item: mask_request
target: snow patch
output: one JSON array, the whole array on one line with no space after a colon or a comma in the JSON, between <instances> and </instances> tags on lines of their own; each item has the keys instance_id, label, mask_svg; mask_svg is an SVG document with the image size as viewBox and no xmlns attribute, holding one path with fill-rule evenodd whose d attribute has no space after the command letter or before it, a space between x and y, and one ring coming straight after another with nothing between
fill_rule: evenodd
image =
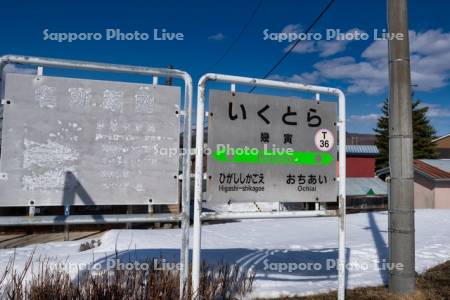
<instances>
[{"instance_id":1,"label":"snow patch","mask_svg":"<svg viewBox=\"0 0 450 300\"><path fill-rule=\"evenodd\" d=\"M338 221L335 217L321 218L250 220L202 226L202 259L213 265L222 260L229 263L237 263L245 269L252 268L256 273L253 291L248 298L260 298L314 294L334 290L337 286L337 269L277 271L265 268L269 264L285 263L297 264L318 263L325 264L336 260L338 253ZM0 274L10 258L15 254L17 271L21 268L31 253L35 249L34 261L51 256L52 260L68 264L88 264L102 263L118 255L120 260L135 259L144 261L148 257L158 258L163 257L171 261L179 259L180 229L146 230L111 230L102 235L101 246L85 252L78 252L80 242L56 242L28 246L20 248L0 250ZM378 268L387 258L387 234L388 216L386 212L352 214L347 216L347 248L346 255L351 266L368 265L367 270L350 266L348 274L348 288L383 285L388 273ZM420 273L431 267L450 259L450 210L417 209L415 214L416 218L416 271ZM78 273L77 268L68 268L75 279Z\"/></svg>"}]
</instances>

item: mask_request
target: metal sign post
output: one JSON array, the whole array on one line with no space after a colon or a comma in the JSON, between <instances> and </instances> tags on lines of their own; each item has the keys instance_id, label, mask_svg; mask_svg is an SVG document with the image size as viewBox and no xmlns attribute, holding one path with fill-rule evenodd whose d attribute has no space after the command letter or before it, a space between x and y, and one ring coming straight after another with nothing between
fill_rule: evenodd
<instances>
[{"instance_id":1,"label":"metal sign post","mask_svg":"<svg viewBox=\"0 0 450 300\"><path fill-rule=\"evenodd\" d=\"M208 162L208 174L204 177L203 170L205 99L205 88L208 81L222 82L231 84L231 97L236 96L235 89L235 84L286 89L316 93L316 102L320 101L319 94L326 94L338 96L338 118L336 125L339 130L339 166L338 191L332 189L333 184L323 190L320 197L327 197L332 199L317 199L317 193L306 193L302 194L308 202L315 201L321 202L334 201L337 193L339 205L339 231L338 298L343 300L345 296L345 190L346 158L345 143L346 139L345 120L345 95L339 89L269 80L209 73L202 76L198 84L196 134L195 187L193 242L192 290L197 299L199 299L201 251L201 220L288 218L327 216L336 215L335 211L320 210L306 211L260 212L202 212L203 181L205 177L211 185L207 190L207 200L212 201L227 199L217 190L218 176L216 168L226 169L222 163L226 162L235 167L242 163L249 163L250 167L243 167L244 170L256 169L261 160L266 164L276 161L286 164L275 172L286 170L286 165L292 164L305 164L309 166L317 164L317 163L327 165L330 160L335 161L335 157L328 153L324 154L309 151L292 154L288 156L269 154L270 158L263 156L258 153L244 156L240 154L231 155L223 153L212 152L214 157L210 166ZM242 119L249 118L244 104L261 104L256 113L269 126L268 109L269 103L275 107L279 105L265 96L255 94L252 103L244 102L244 99L238 97L227 104L231 106L234 104ZM227 200L240 201L249 201L257 196L259 201L273 201L275 191L270 188L280 188L282 182L277 178L268 178L271 182L268 193L249 197L238 191L244 188L234 186L234 192ZM327 129L316 133L318 135L316 147L321 148L325 151L331 150L333 146L328 137L334 133L332 126L325 124ZM233 146L242 147L249 140L248 133L256 133L252 129L254 124L240 125L245 131L245 139L233 138ZM281 104L288 113L292 113L294 106L303 105L302 103L291 100ZM209 94L215 96L215 102L219 99L224 102L226 98L222 92L217 98L217 91ZM280 133L282 132L266 125L267 136L270 136L271 130ZM214 103L214 106L229 109L224 103ZM232 120L236 120L238 116L231 112L228 117ZM329 110L326 114L331 114L332 107L326 108L326 104L321 107ZM212 118L217 118L217 114L213 112ZM326 170L323 176L330 176ZM289 199L290 194L282 194ZM214 126L211 121L209 127ZM283 202L285 198L277 200ZM308 115L308 119L313 118ZM249 187L244 187L246 191Z\"/></svg>"},{"instance_id":2,"label":"metal sign post","mask_svg":"<svg viewBox=\"0 0 450 300\"><path fill-rule=\"evenodd\" d=\"M103 183L104 190L96 189L92 182L98 179L86 170L99 163L95 153L86 152L86 148L81 149L66 147L70 145L77 147L77 140L85 138L84 142L95 136L94 141L105 139L104 147L98 146L105 151L119 151L122 146L117 140L124 141L130 152L137 149L141 152L127 157L127 163L132 165L129 184L136 184L134 171L142 172L141 183L132 187L138 192L145 190L144 186L150 183L143 179L154 178L153 169L147 164L145 170L139 170L138 161L144 159L154 160L148 145L157 140L166 139L164 145L178 145L179 135L179 117L183 116L183 135L182 174L179 176L179 159L177 155L170 159L162 158L165 166L170 165L164 172L170 173L172 185L178 187L178 179L182 180L181 202L182 210L180 214L92 215L40 216L27 217L11 216L0 218L0 226L78 224L174 221L182 221L182 238L180 248L180 297L184 297L187 288L189 264L190 158L191 132L192 82L189 74L183 71L173 69L155 68L22 56L8 55L0 58L1 92L2 102L8 106L5 123L14 131L21 119L9 117L29 111L30 122L43 122L38 118L45 115L47 123L42 123L43 132L49 136L49 140L63 139L65 144L49 145L32 141L28 138L34 136L33 127L26 125L24 131L16 130L23 139L22 143L29 151L24 155L22 167L26 167L30 174L24 174L17 162L21 160L17 158L0 167L10 169L12 184L7 185L12 191L14 187L27 186L25 190L21 188L18 192L22 197L18 205L28 205L29 196L43 201L33 201L34 205L54 205L58 198L53 193L59 195L69 190L77 195L70 195L67 202L63 196L63 205L95 205L93 198L105 197L105 191L112 187L125 190L120 184L122 173L118 170L106 170L104 178L112 179ZM119 73L153 76L153 85L124 83L42 76L43 67ZM60 166L68 161L73 162L78 157L84 158L77 161L79 169L85 171L82 178L89 178L84 182L77 181L75 174L69 170L46 170L43 177L32 167L48 168L48 162L54 160L55 165ZM178 203L176 189L164 191L150 182L155 197L145 198L146 203ZM3 76L3 69L8 64L18 64L36 66L39 71L37 75L11 74ZM179 87L157 86L157 76L178 78L184 81L184 100L179 100ZM84 125L90 125L97 120L96 115L109 122L109 127L98 124L93 135L92 128L80 128L77 122L65 122L65 118L80 117ZM162 115L167 114L166 118L159 123L163 126L158 132L152 128L146 128L147 132L155 131L155 135L147 134L142 136L142 127L149 126L149 116L160 119ZM20 146L21 142L3 146L12 147L9 151L2 151L2 155L14 157L14 147ZM56 176L59 181L61 172L66 175L61 182L64 188L63 192L60 186L52 186L53 180L49 180ZM136 124L128 122L133 111L138 117ZM60 125L55 132L49 130L52 124ZM54 150L50 156L42 154L47 149ZM39 110L32 110L28 102L38 106ZM161 131L170 135L166 137L158 136ZM13 95L16 101L2 98ZM142 200L134 194L135 204ZM155 117L149 109L155 109L158 113ZM48 191L38 192L43 185ZM83 188L82 184L88 185L88 191ZM165 195L170 195L172 199L164 199ZM103 160L103 166L108 166L108 162ZM181 101L184 105L184 111L181 111ZM167 100L156 102L155 98ZM5 201L4 205L15 206ZM88 192L93 192L93 197L89 196ZM57 108L54 114L49 112ZM12 79L5 82L5 77ZM68 103L62 101L67 97ZM61 115L55 118L56 112ZM8 179L7 175L1 179ZM136 131L131 133L131 128Z\"/></svg>"}]
</instances>

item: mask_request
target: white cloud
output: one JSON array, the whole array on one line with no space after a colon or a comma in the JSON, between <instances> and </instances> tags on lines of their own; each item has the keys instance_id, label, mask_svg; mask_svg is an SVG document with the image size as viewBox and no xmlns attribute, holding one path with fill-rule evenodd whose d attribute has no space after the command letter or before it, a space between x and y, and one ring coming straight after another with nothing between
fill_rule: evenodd
<instances>
[{"instance_id":1,"label":"white cloud","mask_svg":"<svg viewBox=\"0 0 450 300\"><path fill-rule=\"evenodd\" d=\"M308 53L315 52L317 51L315 45L313 41L309 41L305 40L299 43L293 50L293 52L298 53ZM299 24L289 24L283 28L281 32L289 34L290 33L295 33L299 34L303 32L303 27ZM285 51L286 51L293 45L291 45L287 47L286 46Z\"/></svg>"},{"instance_id":2,"label":"white cloud","mask_svg":"<svg viewBox=\"0 0 450 300\"><path fill-rule=\"evenodd\" d=\"M226 36L222 33L218 33L213 35L212 35L207 38L210 40L220 41L226 39Z\"/></svg>"},{"instance_id":3,"label":"white cloud","mask_svg":"<svg viewBox=\"0 0 450 300\"><path fill-rule=\"evenodd\" d=\"M318 52L320 57L326 57L331 56L338 53L346 50L347 46L353 40L339 40L335 39L333 40L322 40L318 41L314 40L304 40L300 41L298 45L292 50L295 53L311 53ZM300 26L291 24L287 26L282 31L288 33L291 32L299 33ZM351 33L355 35L357 33L362 33L365 32L357 28L353 28L344 33ZM289 46L285 48L286 52L292 46Z\"/></svg>"},{"instance_id":4,"label":"white cloud","mask_svg":"<svg viewBox=\"0 0 450 300\"><path fill-rule=\"evenodd\" d=\"M423 102L419 105L422 107L428 107L427 116L431 118L446 117L450 117L450 108L446 107L444 107L438 104L435 104Z\"/></svg>"},{"instance_id":5,"label":"white cloud","mask_svg":"<svg viewBox=\"0 0 450 300\"><path fill-rule=\"evenodd\" d=\"M282 33L301 33L303 30L303 26L302 28L301 24L289 24L283 28Z\"/></svg>"},{"instance_id":6,"label":"white cloud","mask_svg":"<svg viewBox=\"0 0 450 300\"><path fill-rule=\"evenodd\" d=\"M292 51L294 53L298 53L302 54L305 53L309 53L318 52L316 44L314 41L308 41L304 40L306 41L302 41L297 44ZM292 45L288 46L283 50L288 51L291 47Z\"/></svg>"},{"instance_id":7,"label":"white cloud","mask_svg":"<svg viewBox=\"0 0 450 300\"><path fill-rule=\"evenodd\" d=\"M387 85L387 65L379 64L372 64L369 62L357 62L353 57L347 56L334 59L322 61L314 65L315 69L319 72L321 77L328 79L336 79L338 80L343 79L349 83L348 90L349 93L353 93L364 92L368 94L375 94L384 90Z\"/></svg>"},{"instance_id":8,"label":"white cloud","mask_svg":"<svg viewBox=\"0 0 450 300\"><path fill-rule=\"evenodd\" d=\"M388 56L387 41L383 40L376 40L362 52L361 57L357 58L348 56L325 60L319 62L314 65L314 69L312 73L317 72L316 81L323 81L328 79L341 80L348 84L347 92L352 93L365 93L370 95L379 94L386 91L388 86ZM450 73L450 32L443 32L440 28L423 32L410 31L411 71L412 84L415 85L414 89L418 91L428 91L447 86ZM329 45L327 53L325 46L319 46L319 42L311 46L304 45L303 53L318 51L320 56L327 56L327 54L344 49L337 46ZM297 75L301 78L310 73L305 73Z\"/></svg>"},{"instance_id":9,"label":"white cloud","mask_svg":"<svg viewBox=\"0 0 450 300\"><path fill-rule=\"evenodd\" d=\"M351 115L348 120L348 121L352 122L373 122L378 120L378 118L382 115L378 114L367 114L363 115Z\"/></svg>"},{"instance_id":10,"label":"white cloud","mask_svg":"<svg viewBox=\"0 0 450 300\"><path fill-rule=\"evenodd\" d=\"M295 82L305 84L314 84L318 82L320 74L316 71L312 71L314 72L307 72L300 74L302 75L296 74L289 76L273 75L269 76L269 79L281 81L291 82Z\"/></svg>"},{"instance_id":11,"label":"white cloud","mask_svg":"<svg viewBox=\"0 0 450 300\"><path fill-rule=\"evenodd\" d=\"M450 69L450 33L443 32L440 28L423 32L410 31L411 72L412 84L417 85L416 90L427 91L437 88L445 87L448 83L448 77ZM388 52L387 41L383 40L381 41L376 41L371 45L362 53L362 57L374 64L382 62L388 72L386 63ZM387 76L386 78L386 87L387 85Z\"/></svg>"},{"instance_id":12,"label":"white cloud","mask_svg":"<svg viewBox=\"0 0 450 300\"><path fill-rule=\"evenodd\" d=\"M409 31L410 44L410 48L411 54L427 55L438 54L443 54L447 53L450 49L450 33L443 32L442 29L433 29L423 32L417 32L413 30ZM366 58L383 58L387 57L388 52L386 40L378 40L373 43L363 52L362 56Z\"/></svg>"},{"instance_id":13,"label":"white cloud","mask_svg":"<svg viewBox=\"0 0 450 300\"><path fill-rule=\"evenodd\" d=\"M30 74L36 74L36 68L28 67L20 67L14 64L7 64L4 68L3 72L4 71L6 73L13 73Z\"/></svg>"}]
</instances>

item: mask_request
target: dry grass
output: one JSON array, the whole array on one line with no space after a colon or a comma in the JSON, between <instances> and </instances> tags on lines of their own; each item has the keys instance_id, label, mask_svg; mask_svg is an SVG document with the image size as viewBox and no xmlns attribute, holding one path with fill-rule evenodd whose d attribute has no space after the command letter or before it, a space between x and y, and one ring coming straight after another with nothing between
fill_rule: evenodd
<instances>
[{"instance_id":1,"label":"dry grass","mask_svg":"<svg viewBox=\"0 0 450 300\"><path fill-rule=\"evenodd\" d=\"M14 266L14 258L11 259L4 273L0 278L0 298L15 300L28 299L32 300L87 299L99 300L118 299L142 300L147 299L179 299L179 270L165 270L159 265L155 265L153 260L147 260L149 270L136 269L130 270L118 269L94 272L89 271L84 273L74 282L67 272L50 268L46 262L40 262L38 274L32 276L31 280L25 279L27 273L31 271L32 263L32 255L26 263L24 269L20 272L16 272ZM251 291L255 273L249 272L239 272L240 269L221 263L215 266L202 265L200 294L202 299L208 300L219 299L234 299L241 298L246 294ZM190 290L187 294L187 299L192 299L192 293Z\"/></svg>"},{"instance_id":2,"label":"dry grass","mask_svg":"<svg viewBox=\"0 0 450 300\"><path fill-rule=\"evenodd\" d=\"M241 298L251 291L255 276L254 272L246 270L242 270L237 266L231 266L222 262L212 269L205 262L202 266L200 281L200 294L202 295L202 299L232 299Z\"/></svg>"},{"instance_id":3,"label":"dry grass","mask_svg":"<svg viewBox=\"0 0 450 300\"><path fill-rule=\"evenodd\" d=\"M450 300L450 261L449 261L430 269L416 279L416 292L412 295L400 296L396 296L389 293L387 288L383 287L372 287L351 289L346 291L346 299L351 300ZM337 296L336 292L325 293L312 296L277 298L281 300L335 300Z\"/></svg>"},{"instance_id":4,"label":"dry grass","mask_svg":"<svg viewBox=\"0 0 450 300\"><path fill-rule=\"evenodd\" d=\"M40 269L30 280L26 280L26 275L32 265L32 256L30 256L23 269L19 272L14 269L14 256L9 262L4 273L0 277L0 298L13 300L26 299L36 300L89 299L99 300L104 299L129 299L133 300L154 299L179 299L179 272L175 270L163 270L158 266L151 268L147 271L139 270L118 270L93 272L85 272L75 283L66 272L52 269L44 262L40 263ZM385 287L370 287L347 290L346 299L371 300L445 300L450 299L450 261L431 269L417 278L417 290L413 295L403 296L392 296ZM202 267L200 290L201 298L206 300L221 299L239 299L251 292L255 274L220 262L215 266L210 266L204 263ZM280 298L278 299L303 300L336 300L336 291L331 293L302 297ZM187 292L187 299L192 299L192 292ZM155 265L149 262L149 266Z\"/></svg>"},{"instance_id":5,"label":"dry grass","mask_svg":"<svg viewBox=\"0 0 450 300\"><path fill-rule=\"evenodd\" d=\"M95 248L95 247L99 247L101 244L101 240L99 239L97 240L93 240L85 242L81 244L80 245L79 251L81 252L84 251Z\"/></svg>"}]
</instances>

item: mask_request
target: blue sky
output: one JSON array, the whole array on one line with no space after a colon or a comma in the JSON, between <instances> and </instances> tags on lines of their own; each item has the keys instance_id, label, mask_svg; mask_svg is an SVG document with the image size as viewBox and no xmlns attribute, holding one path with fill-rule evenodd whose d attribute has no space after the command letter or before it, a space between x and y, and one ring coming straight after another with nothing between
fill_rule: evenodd
<instances>
[{"instance_id":1,"label":"blue sky","mask_svg":"<svg viewBox=\"0 0 450 300\"><path fill-rule=\"evenodd\" d=\"M206 71L254 77L262 77L291 43L264 39L264 30L274 33L283 32L302 32L312 21L329 0L304 1L284 0L264 0L254 19L235 46L218 66L210 70L211 65L220 57L248 19L257 4L256 0L242 1L58 1L3 1L0 5L2 16L0 54L19 54L159 67L172 66L188 71L195 81ZM373 40L373 29L386 29L386 1L359 1L337 0L312 31L325 35L327 29L338 29L342 32L366 32L370 38L364 41L313 41L303 41L273 73L272 78L343 88L347 95L348 130L354 132L371 132L380 111L379 105L387 96L387 73L386 42ZM429 116L439 135L450 133L450 88L449 84L450 66L450 22L448 18L450 2L435 0L425 1L411 0L409 4L409 22L410 26L414 96L430 107ZM116 28L125 33L137 31L151 33L156 29L183 33L184 41L156 41L151 38L146 41L113 41L109 40L62 42L44 40L43 30L48 29L48 33L83 32L99 32L104 35L106 28ZM248 91L243 87L237 90ZM258 88L255 92L264 92Z\"/></svg>"}]
</instances>

